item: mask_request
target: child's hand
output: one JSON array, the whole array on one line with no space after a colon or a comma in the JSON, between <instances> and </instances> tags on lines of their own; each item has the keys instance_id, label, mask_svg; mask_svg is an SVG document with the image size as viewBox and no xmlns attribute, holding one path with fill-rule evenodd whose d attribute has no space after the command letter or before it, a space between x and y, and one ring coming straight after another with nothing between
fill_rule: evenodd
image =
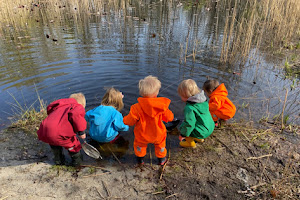
<instances>
[{"instance_id":1,"label":"child's hand","mask_svg":"<svg viewBox=\"0 0 300 200\"><path fill-rule=\"evenodd\" d=\"M179 140L182 141L186 138L180 135L179 136Z\"/></svg>"},{"instance_id":2,"label":"child's hand","mask_svg":"<svg viewBox=\"0 0 300 200\"><path fill-rule=\"evenodd\" d=\"M80 135L78 136L82 139L85 139L86 138L86 134L82 134L84 135Z\"/></svg>"}]
</instances>

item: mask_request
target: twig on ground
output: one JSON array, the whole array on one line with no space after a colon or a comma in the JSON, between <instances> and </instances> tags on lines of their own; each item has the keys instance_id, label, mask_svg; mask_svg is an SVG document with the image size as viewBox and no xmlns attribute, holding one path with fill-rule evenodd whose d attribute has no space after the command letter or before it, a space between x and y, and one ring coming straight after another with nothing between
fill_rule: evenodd
<instances>
[{"instance_id":1,"label":"twig on ground","mask_svg":"<svg viewBox=\"0 0 300 200\"><path fill-rule=\"evenodd\" d=\"M168 159L164 165L162 169L162 171L160 177L160 181L162 179L163 173L168 162L169 162L170 159L170 155L171 153L169 148L169 152Z\"/></svg>"},{"instance_id":2,"label":"twig on ground","mask_svg":"<svg viewBox=\"0 0 300 200\"><path fill-rule=\"evenodd\" d=\"M259 187L266 185L268 183L261 183L250 187L250 189L254 190L258 188Z\"/></svg>"},{"instance_id":3,"label":"twig on ground","mask_svg":"<svg viewBox=\"0 0 300 200\"><path fill-rule=\"evenodd\" d=\"M174 196L178 195L178 193L174 193L174 194L168 196L164 199L167 199Z\"/></svg>"},{"instance_id":4,"label":"twig on ground","mask_svg":"<svg viewBox=\"0 0 300 200\"><path fill-rule=\"evenodd\" d=\"M245 160L253 160L262 158L267 157L273 156L271 155L273 154L269 154L265 155L257 157L250 157Z\"/></svg>"},{"instance_id":5,"label":"twig on ground","mask_svg":"<svg viewBox=\"0 0 300 200\"><path fill-rule=\"evenodd\" d=\"M93 187L95 188L97 193L98 193L101 198L105 199L105 198L99 191L97 187Z\"/></svg>"},{"instance_id":6,"label":"twig on ground","mask_svg":"<svg viewBox=\"0 0 300 200\"><path fill-rule=\"evenodd\" d=\"M124 167L122 163L121 162L110 148L109 146L108 148L114 157L122 167Z\"/></svg>"},{"instance_id":7,"label":"twig on ground","mask_svg":"<svg viewBox=\"0 0 300 200\"><path fill-rule=\"evenodd\" d=\"M211 136L217 139L218 141L219 142L229 150L231 154L232 153L234 156L238 154L236 153L232 150L230 149L232 148L230 148L223 142L215 136Z\"/></svg>"},{"instance_id":8,"label":"twig on ground","mask_svg":"<svg viewBox=\"0 0 300 200\"><path fill-rule=\"evenodd\" d=\"M166 192L164 191L160 191L152 193L152 195L160 194Z\"/></svg>"},{"instance_id":9,"label":"twig on ground","mask_svg":"<svg viewBox=\"0 0 300 200\"><path fill-rule=\"evenodd\" d=\"M83 167L88 167L92 168L101 169L106 171L110 171L106 169L101 167L90 165L80 165Z\"/></svg>"},{"instance_id":10,"label":"twig on ground","mask_svg":"<svg viewBox=\"0 0 300 200\"><path fill-rule=\"evenodd\" d=\"M282 112L281 116L282 114L281 119L282 117L281 121L282 125L281 123L281 129L284 129L284 112L286 104L288 92L288 89L286 89L285 99L284 102Z\"/></svg>"},{"instance_id":11,"label":"twig on ground","mask_svg":"<svg viewBox=\"0 0 300 200\"><path fill-rule=\"evenodd\" d=\"M84 176L81 177L83 178L94 177L103 175L111 172L103 172L105 173L97 174L90 175Z\"/></svg>"},{"instance_id":12,"label":"twig on ground","mask_svg":"<svg viewBox=\"0 0 300 200\"><path fill-rule=\"evenodd\" d=\"M105 190L106 188L106 191L109 199L111 196L111 194L108 188L106 183L103 181L101 182L103 183Z\"/></svg>"}]
</instances>

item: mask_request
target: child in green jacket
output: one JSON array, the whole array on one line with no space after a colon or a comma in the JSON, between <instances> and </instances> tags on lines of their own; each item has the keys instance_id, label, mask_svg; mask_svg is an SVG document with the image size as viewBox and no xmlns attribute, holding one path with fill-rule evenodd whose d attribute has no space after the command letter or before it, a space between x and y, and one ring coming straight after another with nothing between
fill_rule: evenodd
<instances>
[{"instance_id":1,"label":"child in green jacket","mask_svg":"<svg viewBox=\"0 0 300 200\"><path fill-rule=\"evenodd\" d=\"M210 113L208 103L204 94L204 92L199 89L195 81L191 79L188 79L181 82L178 87L178 93L183 101L187 103L184 109L184 113L185 117L183 122L180 127L180 131L181 135L179 136L180 142L180 146L185 147L191 147L193 148L197 146L195 142L204 142L204 139L211 135L214 129L215 125Z\"/></svg>"}]
</instances>

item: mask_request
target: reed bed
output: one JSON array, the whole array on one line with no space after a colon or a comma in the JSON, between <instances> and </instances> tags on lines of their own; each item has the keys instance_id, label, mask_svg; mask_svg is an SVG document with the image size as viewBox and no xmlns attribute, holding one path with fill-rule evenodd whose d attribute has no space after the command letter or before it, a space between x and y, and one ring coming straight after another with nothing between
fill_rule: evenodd
<instances>
[{"instance_id":1,"label":"reed bed","mask_svg":"<svg viewBox=\"0 0 300 200\"><path fill-rule=\"evenodd\" d=\"M240 61L244 61L248 58L252 48L261 49L271 48L276 51L287 45L295 45L295 47L300 34L300 5L298 0L288 0L284 1L278 0L265 0L261 1L253 0L249 0L245 1L241 0L231 0L227 1L221 1L219 6L223 6L227 7L222 46L220 61L224 63L228 62L232 64Z\"/></svg>"}]
</instances>

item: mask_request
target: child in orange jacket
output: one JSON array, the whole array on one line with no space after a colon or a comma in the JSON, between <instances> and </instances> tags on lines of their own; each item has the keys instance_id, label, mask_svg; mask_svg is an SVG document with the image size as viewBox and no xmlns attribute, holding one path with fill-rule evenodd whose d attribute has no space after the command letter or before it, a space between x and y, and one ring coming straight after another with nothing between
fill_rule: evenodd
<instances>
[{"instance_id":1,"label":"child in orange jacket","mask_svg":"<svg viewBox=\"0 0 300 200\"><path fill-rule=\"evenodd\" d=\"M227 120L231 118L235 115L236 111L236 109L235 105L231 102L227 96L228 96L228 92L223 82L221 85L217 80L208 80L203 84L203 89L210 99L209 102L209 110L216 124L219 118L220 121L225 120Z\"/></svg>"},{"instance_id":2,"label":"child in orange jacket","mask_svg":"<svg viewBox=\"0 0 300 200\"><path fill-rule=\"evenodd\" d=\"M166 139L167 133L166 128L163 122L168 122L173 120L174 116L172 112L168 108L171 101L170 99L163 97L157 97L158 94L161 87L161 82L157 78L150 75L139 81L139 92L142 97L138 98L138 103L131 106L129 115L125 116L123 120L125 124L131 126L135 125L134 132L135 137L134 142L134 150L137 157L138 164L142 164L144 163L143 159L146 154L147 146L150 143L154 144L155 148L155 154L158 159L159 165L164 165L167 159L166 158L167 151L165 147L166 145Z\"/></svg>"}]
</instances>

